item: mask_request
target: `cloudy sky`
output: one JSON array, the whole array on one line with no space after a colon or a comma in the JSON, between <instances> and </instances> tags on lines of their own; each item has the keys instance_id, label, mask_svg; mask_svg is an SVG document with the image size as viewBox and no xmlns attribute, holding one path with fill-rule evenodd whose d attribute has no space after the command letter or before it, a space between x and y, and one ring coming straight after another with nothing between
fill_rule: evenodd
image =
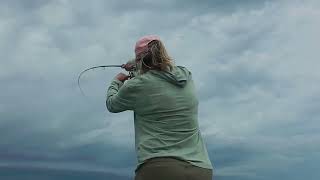
<instances>
[{"instance_id":1,"label":"cloudy sky","mask_svg":"<svg viewBox=\"0 0 320 180\"><path fill-rule=\"evenodd\" d=\"M202 1L182 0L134 1L104 0L0 0L0 178L14 180L24 177L39 179L91 177L89 179L132 179L136 162L134 147L134 133L132 111L113 115L105 109L105 94L110 81L121 69L100 69L88 72L81 78L81 85L86 95L82 95L77 85L77 76L84 69L95 65L122 64L134 56L134 43L140 37L147 34L156 34L160 36L177 65L185 66L191 70L197 87L197 93L200 101L199 112L199 124L214 167L214 178L218 180L243 179L248 180L286 179L295 180L306 179L315 180L320 178L320 174L316 167L320 161L320 82L319 61L320 4L319 0L227 0L207 0Z\"/></svg>"}]
</instances>

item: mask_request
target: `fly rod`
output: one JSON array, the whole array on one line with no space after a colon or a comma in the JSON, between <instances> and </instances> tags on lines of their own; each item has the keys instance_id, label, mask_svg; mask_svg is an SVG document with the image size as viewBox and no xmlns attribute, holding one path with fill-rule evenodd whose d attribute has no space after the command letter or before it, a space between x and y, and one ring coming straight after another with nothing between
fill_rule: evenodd
<instances>
[{"instance_id":1,"label":"fly rod","mask_svg":"<svg viewBox=\"0 0 320 180\"><path fill-rule=\"evenodd\" d=\"M121 64L123 65L104 65L91 67L84 70L79 74L78 79L78 86L80 90L82 95L85 96L85 95L80 85L80 80L82 75L86 72L90 70L96 69L99 68L103 68L116 67L125 68L125 64ZM133 76L133 72L135 69L135 67L133 67L130 71L129 69L129 75L131 79Z\"/></svg>"}]
</instances>

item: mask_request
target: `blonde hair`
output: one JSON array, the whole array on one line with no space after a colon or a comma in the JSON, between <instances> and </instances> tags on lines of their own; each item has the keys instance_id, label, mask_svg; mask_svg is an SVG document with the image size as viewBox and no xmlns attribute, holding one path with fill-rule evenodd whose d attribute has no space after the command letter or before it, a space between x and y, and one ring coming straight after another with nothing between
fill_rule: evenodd
<instances>
[{"instance_id":1,"label":"blonde hair","mask_svg":"<svg viewBox=\"0 0 320 180\"><path fill-rule=\"evenodd\" d=\"M142 71L145 72L151 69L154 69L164 71L171 71L171 70L173 67L173 60L168 54L162 42L158 40L152 40L148 45L148 52L147 52L143 55L141 60L142 62Z\"/></svg>"}]
</instances>

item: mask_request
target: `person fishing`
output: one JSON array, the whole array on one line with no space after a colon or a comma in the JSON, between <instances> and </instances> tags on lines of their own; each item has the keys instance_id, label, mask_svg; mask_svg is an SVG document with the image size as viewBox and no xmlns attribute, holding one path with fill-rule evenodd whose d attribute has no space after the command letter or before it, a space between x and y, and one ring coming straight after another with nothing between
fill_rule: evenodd
<instances>
[{"instance_id":1,"label":"person fishing","mask_svg":"<svg viewBox=\"0 0 320 180\"><path fill-rule=\"evenodd\" d=\"M188 179L197 180L211 180L213 175L213 168L203 139L199 128L198 119L198 100L196 96L195 87L191 72L185 67L175 65L172 58L169 57L164 45L158 36L154 35L147 35L142 37L136 42L135 49L135 57L134 61L130 61L122 67L131 72L135 67L136 72L134 78L122 73L115 76L107 90L106 105L107 109L114 114L128 110L134 111L135 146L138 162L135 172L135 180L184 180Z\"/></svg>"}]
</instances>

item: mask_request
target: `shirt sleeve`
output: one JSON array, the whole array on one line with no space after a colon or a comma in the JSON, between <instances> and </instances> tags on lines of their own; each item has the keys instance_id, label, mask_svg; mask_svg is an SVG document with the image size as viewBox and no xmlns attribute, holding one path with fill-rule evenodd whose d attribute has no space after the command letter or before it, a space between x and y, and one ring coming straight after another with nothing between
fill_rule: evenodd
<instances>
[{"instance_id":1,"label":"shirt sleeve","mask_svg":"<svg viewBox=\"0 0 320 180\"><path fill-rule=\"evenodd\" d=\"M111 83L107 91L106 106L109 112L116 113L128 110L134 110L136 100L137 96L137 88L134 83L132 79L126 81L128 82L124 83L116 79L114 79Z\"/></svg>"}]
</instances>

